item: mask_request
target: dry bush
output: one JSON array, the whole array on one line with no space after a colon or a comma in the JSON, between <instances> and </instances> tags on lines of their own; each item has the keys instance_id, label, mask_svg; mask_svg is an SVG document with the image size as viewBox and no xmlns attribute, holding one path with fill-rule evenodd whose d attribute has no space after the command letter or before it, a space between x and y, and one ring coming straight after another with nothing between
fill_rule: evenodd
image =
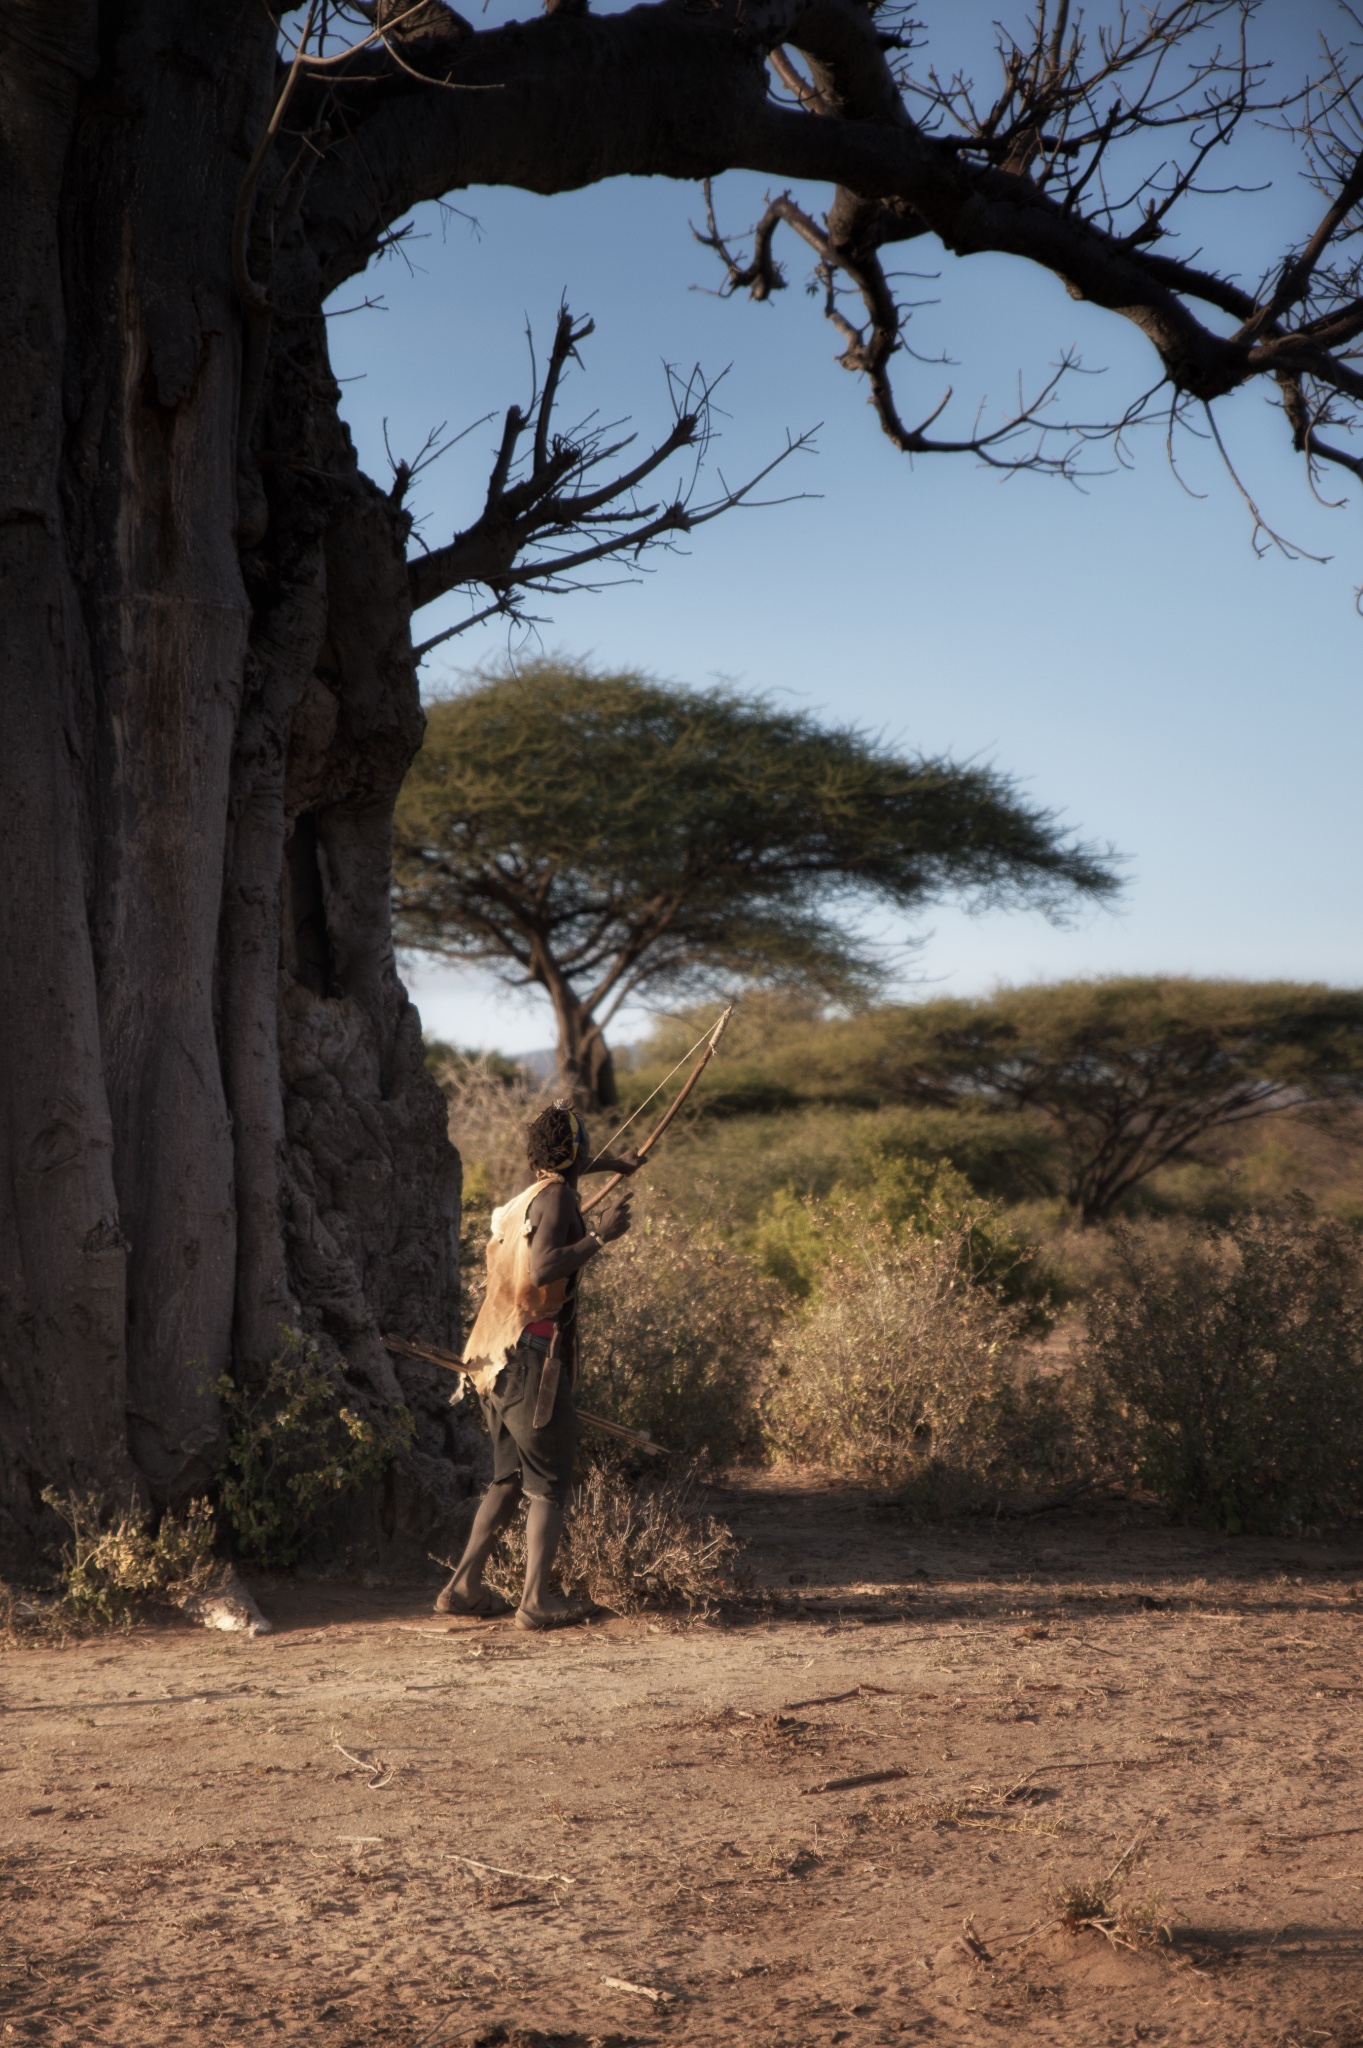
<instances>
[{"instance_id":1,"label":"dry bush","mask_svg":"<svg viewBox=\"0 0 1363 2048\"><path fill-rule=\"evenodd\" d=\"M564 1593L620 1613L682 1606L690 1613L709 1610L732 1593L731 1571L738 1547L728 1527L700 1509L698 1483L692 1471L631 1481L625 1466L605 1453L590 1463L574 1493L572 1510L554 1572ZM519 1601L525 1570L524 1520L520 1517L501 1538L487 1580L508 1598Z\"/></svg>"},{"instance_id":2,"label":"dry bush","mask_svg":"<svg viewBox=\"0 0 1363 2048\"><path fill-rule=\"evenodd\" d=\"M1017 1239L995 1206L981 1201L963 1175L944 1158L924 1159L868 1151L861 1181L836 1185L826 1200L799 1195L793 1188L778 1189L745 1239L756 1264L793 1296L804 1299L817 1291L823 1270L842 1252L855 1250L868 1224L885 1224L897 1238L908 1234L937 1239L950 1235L959 1247L963 1272L1003 1301L1027 1308L1026 1334L1045 1335L1052 1326L1056 1307L1064 1292L1032 1246Z\"/></svg>"},{"instance_id":3,"label":"dry bush","mask_svg":"<svg viewBox=\"0 0 1363 2048\"><path fill-rule=\"evenodd\" d=\"M1089 1368L1118 1398L1137 1475L1176 1513L1229 1532L1294 1530L1363 1511L1363 1240L1357 1230L1299 1201L1287 1215L1241 1217L1225 1228L1205 1226L1174 1246L1128 1229L1115 1232L1116 1282L1096 1294L1088 1309Z\"/></svg>"},{"instance_id":4,"label":"dry bush","mask_svg":"<svg viewBox=\"0 0 1363 2048\"><path fill-rule=\"evenodd\" d=\"M999 1497L1031 1484L1069 1484L1090 1458L1089 1424L1071 1380L1025 1375L1019 1361L1019 1341L1027 1314L971 1280L967 1224L959 1224L935 1237L861 1219L857 1234L844 1233L807 1307L778 1338L763 1409L771 1444L780 1457L831 1466L880 1484L912 1484L923 1505L945 1507L982 1493Z\"/></svg>"},{"instance_id":5,"label":"dry bush","mask_svg":"<svg viewBox=\"0 0 1363 2048\"><path fill-rule=\"evenodd\" d=\"M0 1579L0 1646L9 1649L20 1647L49 1647L65 1642L78 1632L70 1609L57 1595L41 1594L31 1587L18 1587Z\"/></svg>"},{"instance_id":6,"label":"dry bush","mask_svg":"<svg viewBox=\"0 0 1363 2048\"><path fill-rule=\"evenodd\" d=\"M1172 1937L1169 1926L1162 1918L1159 1899L1152 1897L1136 1900L1127 1895L1126 1887L1133 1872L1144 1857L1147 1845L1142 1837L1129 1846L1102 1878L1074 1880L1053 1893L1050 1901L1061 1924L1072 1933L1091 1931L1102 1935L1112 1946L1135 1950L1166 1945Z\"/></svg>"},{"instance_id":7,"label":"dry bush","mask_svg":"<svg viewBox=\"0 0 1363 2048\"><path fill-rule=\"evenodd\" d=\"M757 1452L761 1446L756 1393L769 1344L778 1295L748 1259L703 1230L685 1227L640 1192L633 1231L588 1268L581 1289L581 1398L584 1405L649 1434L672 1451L722 1464Z\"/></svg>"},{"instance_id":8,"label":"dry bush","mask_svg":"<svg viewBox=\"0 0 1363 2048\"><path fill-rule=\"evenodd\" d=\"M212 1509L206 1499L191 1500L183 1518L166 1512L154 1529L148 1515L134 1499L126 1508L111 1508L95 1494L60 1494L49 1487L41 1497L65 1521L72 1534L61 1556L61 1590L56 1607L77 1622L108 1624L127 1620L142 1607L175 1605L185 1596L210 1590L224 1569L214 1556L215 1523Z\"/></svg>"},{"instance_id":9,"label":"dry bush","mask_svg":"<svg viewBox=\"0 0 1363 2048\"><path fill-rule=\"evenodd\" d=\"M527 1183L525 1125L555 1098L551 1086L534 1082L522 1069L507 1072L507 1063L492 1057L451 1056L436 1072L448 1104L447 1134L460 1153L463 1169L460 1247L460 1308L464 1333L471 1329L482 1300L486 1279L484 1258L492 1211Z\"/></svg>"}]
</instances>

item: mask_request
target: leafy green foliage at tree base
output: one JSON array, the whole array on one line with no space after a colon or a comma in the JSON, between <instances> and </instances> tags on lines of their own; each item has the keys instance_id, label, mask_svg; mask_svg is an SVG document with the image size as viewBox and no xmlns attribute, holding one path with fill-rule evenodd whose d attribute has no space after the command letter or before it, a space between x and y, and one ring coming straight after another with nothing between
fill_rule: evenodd
<instances>
[{"instance_id":1,"label":"leafy green foliage at tree base","mask_svg":"<svg viewBox=\"0 0 1363 2048\"><path fill-rule=\"evenodd\" d=\"M1251 1216L1199 1231L1170 1253L1125 1230L1116 1234L1120 1271L1116 1284L1098 1292L1089 1309L1090 1367L1119 1396L1136 1473L1176 1515L1229 1532L1294 1532L1363 1511L1363 1237L1335 1219L1320 1219L1303 1203L1285 1217Z\"/></svg>"},{"instance_id":2,"label":"leafy green foliage at tree base","mask_svg":"<svg viewBox=\"0 0 1363 2048\"><path fill-rule=\"evenodd\" d=\"M220 1505L242 1557L263 1567L286 1568L300 1561L314 1533L317 1515L329 1504L381 1476L391 1459L410 1446L414 1426L405 1408L397 1409L394 1421L380 1425L363 1418L346 1400L348 1389L339 1369L325 1360L318 1342L302 1333L283 1328L280 1349L257 1388L242 1387L225 1375L218 1383L227 1427L227 1448L220 1474Z\"/></svg>"}]
</instances>

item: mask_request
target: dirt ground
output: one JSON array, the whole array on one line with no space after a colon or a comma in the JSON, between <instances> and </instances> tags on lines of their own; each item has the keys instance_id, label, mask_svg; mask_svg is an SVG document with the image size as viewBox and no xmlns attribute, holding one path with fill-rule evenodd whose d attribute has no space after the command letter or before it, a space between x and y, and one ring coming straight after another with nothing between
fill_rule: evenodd
<instances>
[{"instance_id":1,"label":"dirt ground","mask_svg":"<svg viewBox=\"0 0 1363 2048\"><path fill-rule=\"evenodd\" d=\"M126 2045L290 2041L440 2048L467 2041L822 2044L1035 2042L1084 2048L1135 2041L1340 2048L1363 2042L1363 1550L1200 1537L1132 1508L920 1531L877 1518L858 1494L770 1479L717 1493L771 1610L694 1626L620 1619L546 1637L434 1618L429 1587L255 1582L279 1633L252 1641L174 1626L7 1654L0 1663L0 2038ZM1129 1923L1164 1922L1170 1939L1149 1949L1055 1924L1057 1891L1101 1878L1134 1843L1145 1846L1123 1893Z\"/></svg>"}]
</instances>

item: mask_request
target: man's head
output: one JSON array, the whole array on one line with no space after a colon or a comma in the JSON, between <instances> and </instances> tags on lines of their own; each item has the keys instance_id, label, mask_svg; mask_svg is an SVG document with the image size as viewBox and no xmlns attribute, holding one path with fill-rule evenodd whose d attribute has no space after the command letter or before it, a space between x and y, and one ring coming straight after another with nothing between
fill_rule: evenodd
<instances>
[{"instance_id":1,"label":"man's head","mask_svg":"<svg viewBox=\"0 0 1363 2048\"><path fill-rule=\"evenodd\" d=\"M588 1141L585 1127L576 1112L561 1099L538 1114L526 1127L527 1154L530 1167L539 1172L568 1172L587 1155Z\"/></svg>"}]
</instances>

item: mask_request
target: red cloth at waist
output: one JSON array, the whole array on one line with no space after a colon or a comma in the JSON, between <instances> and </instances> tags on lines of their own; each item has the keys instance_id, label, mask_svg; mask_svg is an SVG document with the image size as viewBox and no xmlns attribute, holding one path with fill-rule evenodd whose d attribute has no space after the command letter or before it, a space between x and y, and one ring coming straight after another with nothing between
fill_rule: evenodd
<instances>
[{"instance_id":1,"label":"red cloth at waist","mask_svg":"<svg viewBox=\"0 0 1363 2048\"><path fill-rule=\"evenodd\" d=\"M533 1336L546 1340L551 1340L557 1327L557 1323L555 1317L534 1322L524 1327L522 1336Z\"/></svg>"}]
</instances>

